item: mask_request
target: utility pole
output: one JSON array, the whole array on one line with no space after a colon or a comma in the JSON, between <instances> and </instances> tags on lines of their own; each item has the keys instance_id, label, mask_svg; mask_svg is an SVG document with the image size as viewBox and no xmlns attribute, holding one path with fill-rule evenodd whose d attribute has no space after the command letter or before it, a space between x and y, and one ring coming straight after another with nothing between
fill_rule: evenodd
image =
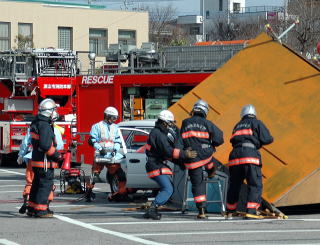
<instances>
[{"instance_id":1,"label":"utility pole","mask_svg":"<svg viewBox=\"0 0 320 245\"><path fill-rule=\"evenodd\" d=\"M204 4L204 0L202 0L202 41L206 41L205 38L205 23L204 25L205 20L205 16L204 11L205 11Z\"/></svg>"}]
</instances>

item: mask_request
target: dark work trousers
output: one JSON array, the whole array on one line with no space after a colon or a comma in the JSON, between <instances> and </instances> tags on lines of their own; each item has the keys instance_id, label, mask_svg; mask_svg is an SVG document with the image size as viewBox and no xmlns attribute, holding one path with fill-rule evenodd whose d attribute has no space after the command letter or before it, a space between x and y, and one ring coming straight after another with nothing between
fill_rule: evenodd
<instances>
[{"instance_id":1,"label":"dark work trousers","mask_svg":"<svg viewBox=\"0 0 320 245\"><path fill-rule=\"evenodd\" d=\"M29 206L34 209L35 213L39 213L39 214L48 212L47 211L48 205L48 198L53 186L54 170L53 168L48 168L45 172L45 168L33 167L34 174L34 178L32 184L29 200L30 203Z\"/></svg>"},{"instance_id":2,"label":"dark work trousers","mask_svg":"<svg viewBox=\"0 0 320 245\"><path fill-rule=\"evenodd\" d=\"M256 165L252 164L243 164L229 167L230 176L230 180L229 187L227 195L227 205L236 207L237 202L238 203L240 191L241 186L244 180L246 180L248 188L247 199L247 213L256 214L256 210L260 205L261 201L262 189L262 181L261 166ZM228 211L233 211L232 209Z\"/></svg>"},{"instance_id":3,"label":"dark work trousers","mask_svg":"<svg viewBox=\"0 0 320 245\"><path fill-rule=\"evenodd\" d=\"M190 179L192 186L192 191L197 208L205 208L206 204L206 185L204 180L203 171L203 167L199 167L194 169L189 169L188 171L190 178Z\"/></svg>"}]
</instances>

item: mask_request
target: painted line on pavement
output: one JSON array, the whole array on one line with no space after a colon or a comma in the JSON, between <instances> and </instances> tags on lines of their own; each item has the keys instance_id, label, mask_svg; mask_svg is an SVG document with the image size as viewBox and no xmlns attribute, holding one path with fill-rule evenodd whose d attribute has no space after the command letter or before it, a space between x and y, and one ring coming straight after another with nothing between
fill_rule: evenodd
<instances>
[{"instance_id":1,"label":"painted line on pavement","mask_svg":"<svg viewBox=\"0 0 320 245\"><path fill-rule=\"evenodd\" d=\"M11 174L23 175L24 177L25 173L22 173L8 170L0 169L1 172Z\"/></svg>"},{"instance_id":2,"label":"painted line on pavement","mask_svg":"<svg viewBox=\"0 0 320 245\"><path fill-rule=\"evenodd\" d=\"M168 236L187 235L212 235L217 234L215 235L222 234L239 234L258 233L304 233L308 232L309 233L316 232L320 232L320 229L303 229L299 230L297 229L293 229L291 230L251 230L233 231L227 230L229 231L206 231L200 232L202 231L196 232L175 232L155 233L141 233L133 234L131 235L140 237L145 236Z\"/></svg>"},{"instance_id":3,"label":"painted line on pavement","mask_svg":"<svg viewBox=\"0 0 320 245\"><path fill-rule=\"evenodd\" d=\"M21 189L20 191L0 191L0 195L2 193L22 193Z\"/></svg>"},{"instance_id":4,"label":"painted line on pavement","mask_svg":"<svg viewBox=\"0 0 320 245\"><path fill-rule=\"evenodd\" d=\"M6 239L0 239L0 244L9 245L20 245L17 243L13 242Z\"/></svg>"},{"instance_id":5,"label":"painted line on pavement","mask_svg":"<svg viewBox=\"0 0 320 245\"><path fill-rule=\"evenodd\" d=\"M62 221L70 223L88 229L95 231L96 231L114 236L124 239L140 243L144 244L153 245L165 245L164 243L160 243L147 240L140 238L127 234L119 232L109 230L98 227L73 219L64 216L58 215L54 215L54 217Z\"/></svg>"},{"instance_id":6,"label":"painted line on pavement","mask_svg":"<svg viewBox=\"0 0 320 245\"><path fill-rule=\"evenodd\" d=\"M0 188L13 187L23 187L26 185L0 185Z\"/></svg>"},{"instance_id":7,"label":"painted line on pavement","mask_svg":"<svg viewBox=\"0 0 320 245\"><path fill-rule=\"evenodd\" d=\"M320 219L285 219L287 220L281 219L272 219L252 220L243 220L245 219L239 220L226 220L225 218L221 217L210 217L210 219L206 220L196 220L192 221L188 220L172 221L151 221L131 222L98 222L100 223L94 222L93 222L89 224L96 225L139 225L160 224L158 225L165 224L186 224L201 223L199 224L206 223L220 223L222 222L227 223L225 222L232 223L236 223L243 222L241 223L254 222L277 222L282 221L286 222L295 221L316 222L320 222ZM136 212L135 214L140 214Z\"/></svg>"}]
</instances>

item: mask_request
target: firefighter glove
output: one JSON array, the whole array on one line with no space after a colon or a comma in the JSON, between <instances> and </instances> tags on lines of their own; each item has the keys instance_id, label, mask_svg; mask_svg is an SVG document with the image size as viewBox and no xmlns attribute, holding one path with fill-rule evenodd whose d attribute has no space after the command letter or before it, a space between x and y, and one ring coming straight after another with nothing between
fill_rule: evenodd
<instances>
[{"instance_id":1,"label":"firefighter glove","mask_svg":"<svg viewBox=\"0 0 320 245\"><path fill-rule=\"evenodd\" d=\"M103 148L99 151L101 156L103 156L107 154L107 150L104 148Z\"/></svg>"},{"instance_id":2,"label":"firefighter glove","mask_svg":"<svg viewBox=\"0 0 320 245\"><path fill-rule=\"evenodd\" d=\"M62 164L64 160L64 158L62 154L56 151L53 155L52 158L53 161L57 163Z\"/></svg>"},{"instance_id":3,"label":"firefighter glove","mask_svg":"<svg viewBox=\"0 0 320 245\"><path fill-rule=\"evenodd\" d=\"M23 161L23 157L21 156L20 155L17 159L17 161L18 165L22 165Z\"/></svg>"},{"instance_id":4,"label":"firefighter glove","mask_svg":"<svg viewBox=\"0 0 320 245\"><path fill-rule=\"evenodd\" d=\"M186 151L185 149L185 154L187 158L196 158L197 156L197 152L191 149L187 149Z\"/></svg>"}]
</instances>

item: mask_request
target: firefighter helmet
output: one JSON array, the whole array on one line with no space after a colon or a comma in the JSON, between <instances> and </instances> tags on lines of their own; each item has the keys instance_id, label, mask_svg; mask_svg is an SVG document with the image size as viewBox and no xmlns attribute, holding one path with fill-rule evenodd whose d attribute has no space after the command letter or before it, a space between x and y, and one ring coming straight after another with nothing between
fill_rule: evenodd
<instances>
[{"instance_id":1,"label":"firefighter helmet","mask_svg":"<svg viewBox=\"0 0 320 245\"><path fill-rule=\"evenodd\" d=\"M201 100L199 100L194 104L193 108L193 112L198 112L202 113L200 112L204 113L205 118L206 117L208 113L209 109L208 103L203 100L199 99Z\"/></svg>"},{"instance_id":2,"label":"firefighter helmet","mask_svg":"<svg viewBox=\"0 0 320 245\"><path fill-rule=\"evenodd\" d=\"M168 110L162 110L159 114L158 119L159 119L165 122L169 123L173 123L174 121L174 116L172 112Z\"/></svg>"},{"instance_id":3,"label":"firefighter helmet","mask_svg":"<svg viewBox=\"0 0 320 245\"><path fill-rule=\"evenodd\" d=\"M256 116L256 111L254 106L250 104L243 106L242 110L241 111L240 116L241 118L247 115L252 115Z\"/></svg>"},{"instance_id":4,"label":"firefighter helmet","mask_svg":"<svg viewBox=\"0 0 320 245\"><path fill-rule=\"evenodd\" d=\"M104 111L104 114L110 116L118 117L118 110L116 108L109 106L111 107L107 107Z\"/></svg>"},{"instance_id":5,"label":"firefighter helmet","mask_svg":"<svg viewBox=\"0 0 320 245\"><path fill-rule=\"evenodd\" d=\"M44 100L39 104L38 111L39 111L38 114L42 115L49 118L53 118L53 113L56 109L57 107L56 103L51 99L48 99L50 98Z\"/></svg>"}]
</instances>

